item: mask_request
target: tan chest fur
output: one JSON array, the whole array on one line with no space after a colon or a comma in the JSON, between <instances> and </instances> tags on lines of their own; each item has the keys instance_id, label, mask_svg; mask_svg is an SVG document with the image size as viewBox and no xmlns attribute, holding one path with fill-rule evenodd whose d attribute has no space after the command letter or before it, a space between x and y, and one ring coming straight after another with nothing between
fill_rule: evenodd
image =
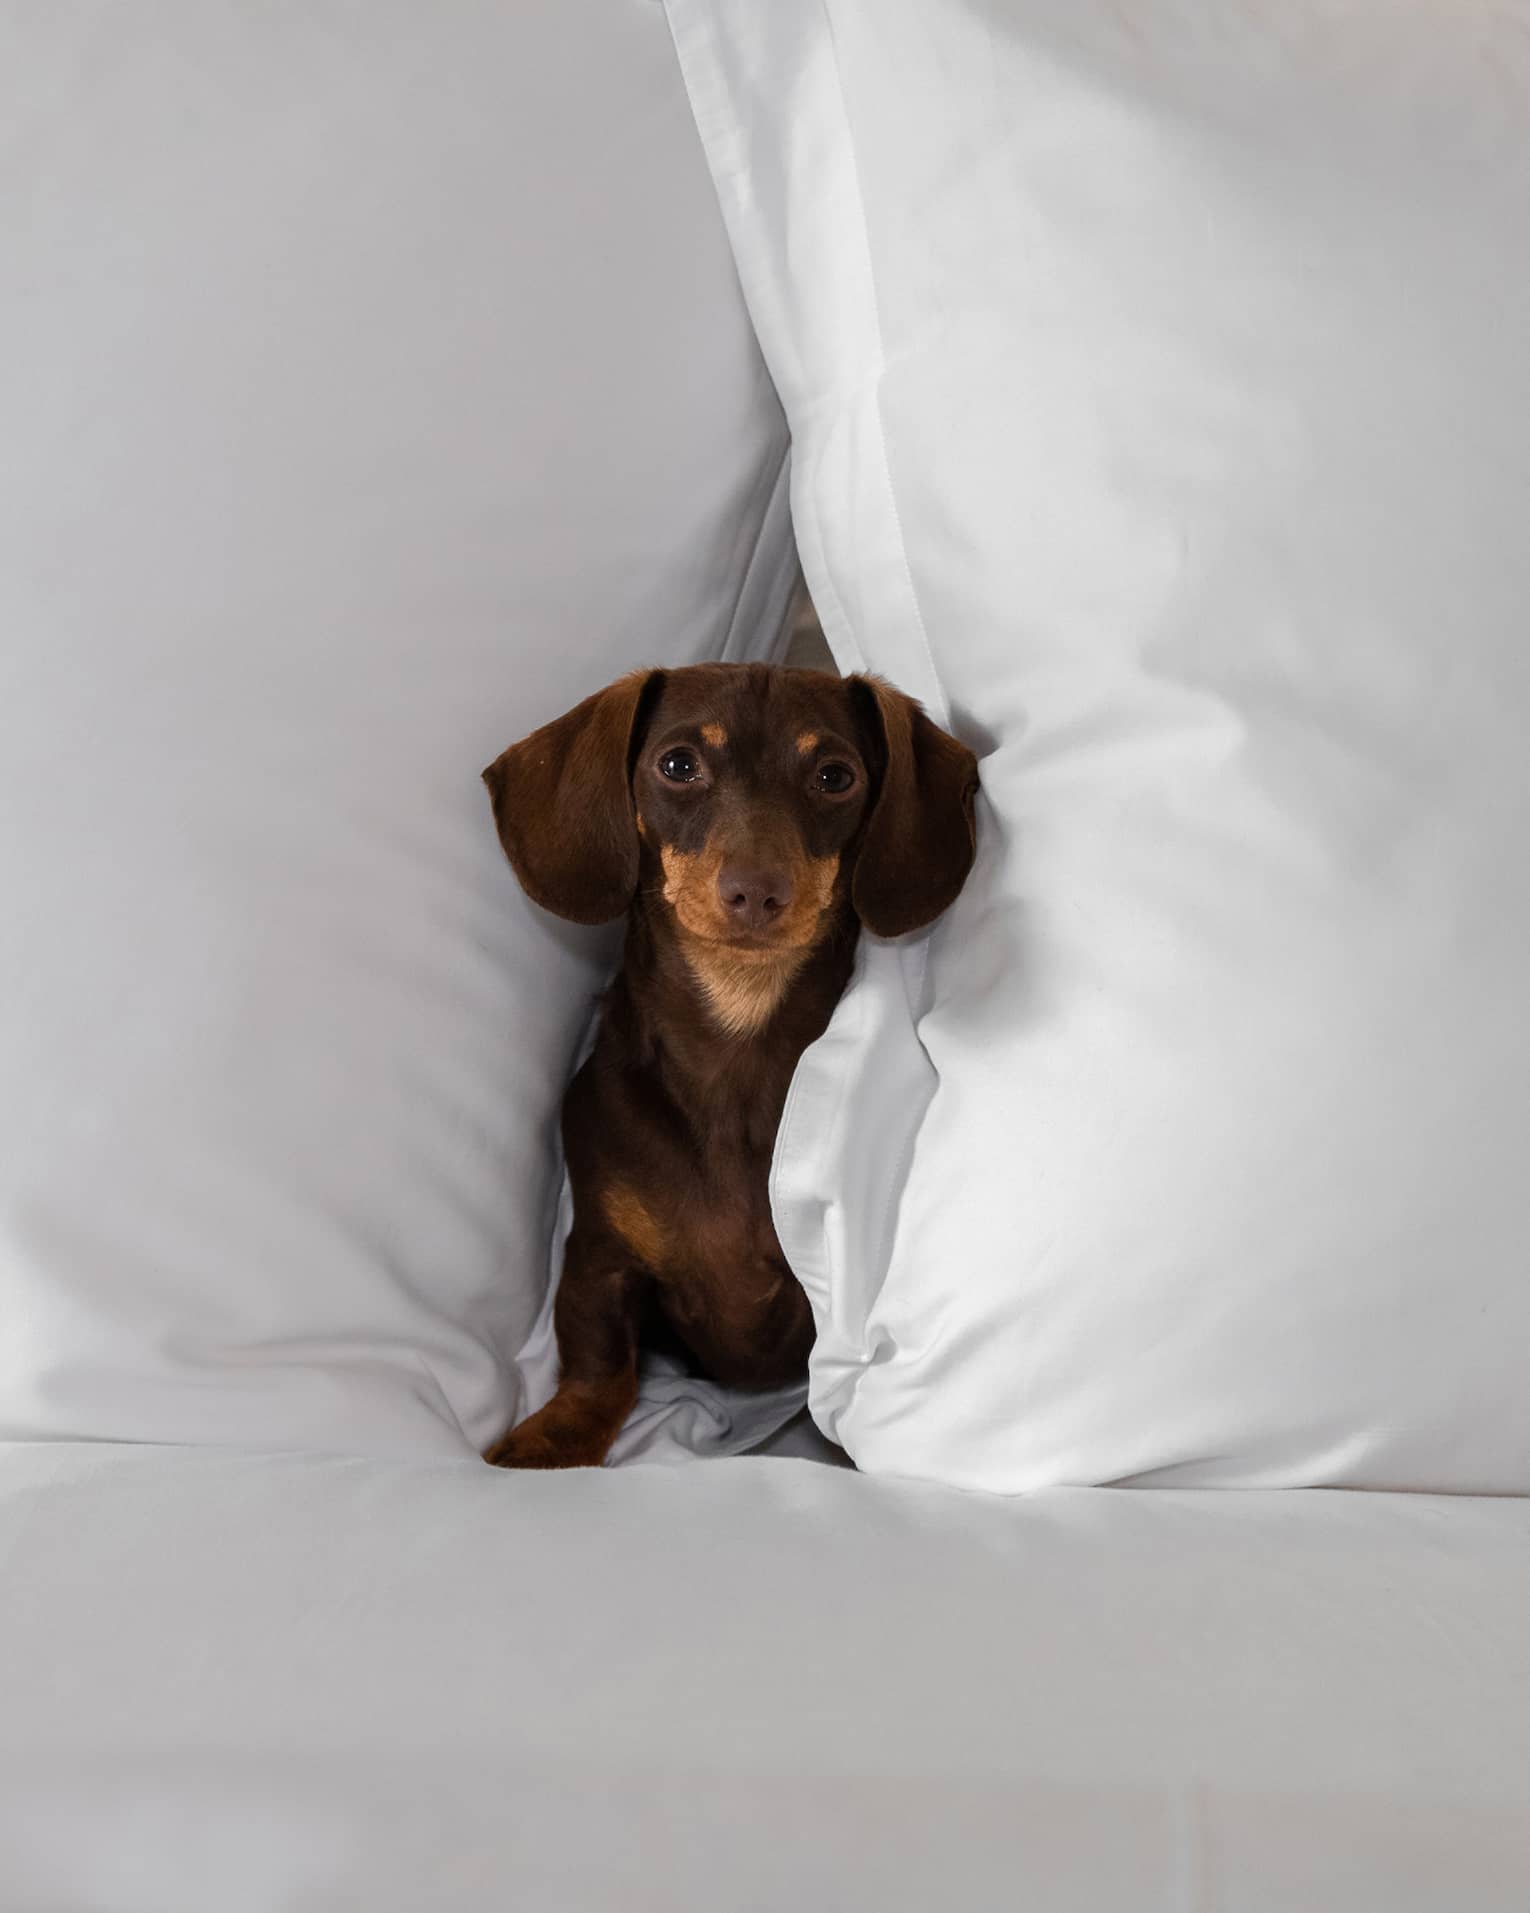
<instances>
[{"instance_id":1,"label":"tan chest fur","mask_svg":"<svg viewBox=\"0 0 1530 1913\"><path fill-rule=\"evenodd\" d=\"M606 1221L642 1266L661 1279L661 1303L672 1324L713 1375L723 1382L746 1378L754 1386L779 1367L783 1381L799 1371L811 1339L811 1312L805 1295L783 1257L763 1194L758 1204L709 1204L704 1182L683 1191L641 1191L619 1183L606 1192L602 1205Z\"/></svg>"}]
</instances>

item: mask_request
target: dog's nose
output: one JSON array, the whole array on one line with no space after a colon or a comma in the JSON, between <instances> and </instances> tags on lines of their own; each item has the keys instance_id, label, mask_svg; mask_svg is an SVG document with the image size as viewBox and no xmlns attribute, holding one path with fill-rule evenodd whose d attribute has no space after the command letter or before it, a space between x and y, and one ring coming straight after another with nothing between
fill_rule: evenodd
<instances>
[{"instance_id":1,"label":"dog's nose","mask_svg":"<svg viewBox=\"0 0 1530 1913\"><path fill-rule=\"evenodd\" d=\"M756 931L770 928L792 900L792 885L783 872L751 868L734 864L724 868L718 876L718 893L725 910L739 928Z\"/></svg>"}]
</instances>

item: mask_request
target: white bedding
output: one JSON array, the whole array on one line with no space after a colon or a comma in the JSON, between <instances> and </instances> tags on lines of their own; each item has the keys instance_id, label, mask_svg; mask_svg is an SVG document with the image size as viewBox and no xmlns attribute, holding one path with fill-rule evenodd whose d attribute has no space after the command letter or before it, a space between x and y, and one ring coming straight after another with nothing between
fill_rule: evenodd
<instances>
[{"instance_id":1,"label":"white bedding","mask_svg":"<svg viewBox=\"0 0 1530 1913\"><path fill-rule=\"evenodd\" d=\"M814 1303L813 1416L868 1471L1008 1492L1086 1483L1530 1491L1530 1285L1525 1278L1530 942L1530 645L1530 0L1221 0L669 0L670 15L758 333L792 426L792 514L808 580L841 669L873 669L920 698L982 755L977 864L958 901L926 938L862 945L856 981L798 1070L777 1143L772 1197L781 1247Z\"/></svg>"},{"instance_id":2,"label":"white bedding","mask_svg":"<svg viewBox=\"0 0 1530 1913\"><path fill-rule=\"evenodd\" d=\"M521 1478L458 1462L408 1464L154 1448L0 1446L0 1907L261 1913L277 1908L759 1909L1118 1908L1135 1913L1499 1910L1530 1905L1530 1503L1363 1495L1066 1491L1002 1501L770 1459Z\"/></svg>"}]
</instances>

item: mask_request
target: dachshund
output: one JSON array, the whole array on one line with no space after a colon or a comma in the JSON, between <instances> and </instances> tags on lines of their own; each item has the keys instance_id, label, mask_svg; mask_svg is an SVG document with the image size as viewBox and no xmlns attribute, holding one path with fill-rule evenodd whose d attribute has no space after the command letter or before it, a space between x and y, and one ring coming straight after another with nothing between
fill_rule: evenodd
<instances>
[{"instance_id":1,"label":"dachshund","mask_svg":"<svg viewBox=\"0 0 1530 1913\"><path fill-rule=\"evenodd\" d=\"M627 917L623 963L603 999L594 1047L565 1095L561 1130L574 1207L553 1314L561 1375L554 1398L488 1449L485 1460L509 1468L558 1468L601 1464L637 1399L640 1348L676 1342L695 1370L736 1389L772 1389L804 1378L814 1331L809 1301L783 1257L772 1222L767 1183L776 1133L796 1061L825 1028L849 978L860 928L890 938L927 926L958 896L974 857L977 759L910 699L877 678L757 665L706 664L629 674L510 748L484 772L501 843L522 886L537 905L581 925Z\"/></svg>"}]
</instances>

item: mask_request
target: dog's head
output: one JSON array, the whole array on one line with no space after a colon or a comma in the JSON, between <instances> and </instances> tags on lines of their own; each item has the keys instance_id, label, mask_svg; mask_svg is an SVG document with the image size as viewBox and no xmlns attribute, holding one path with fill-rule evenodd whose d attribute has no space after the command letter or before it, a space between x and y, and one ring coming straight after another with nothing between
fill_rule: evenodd
<instances>
[{"instance_id":1,"label":"dog's head","mask_svg":"<svg viewBox=\"0 0 1530 1913\"><path fill-rule=\"evenodd\" d=\"M525 890L543 907L582 924L624 915L639 894L671 912L683 941L742 965L808 953L847 907L874 933L890 937L928 924L956 897L972 863L977 766L972 752L934 724L914 702L877 679L760 666L701 665L626 676L506 751L484 774L503 846Z\"/></svg>"}]
</instances>

